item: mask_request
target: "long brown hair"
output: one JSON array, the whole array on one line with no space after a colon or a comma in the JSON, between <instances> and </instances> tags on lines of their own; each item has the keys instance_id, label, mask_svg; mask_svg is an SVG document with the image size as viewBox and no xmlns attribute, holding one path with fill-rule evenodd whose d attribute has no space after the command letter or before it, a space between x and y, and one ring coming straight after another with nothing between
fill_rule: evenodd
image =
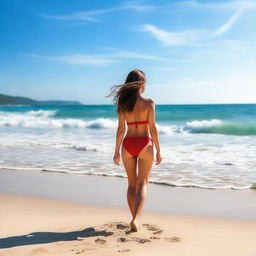
<instances>
[{"instance_id":1,"label":"long brown hair","mask_svg":"<svg viewBox=\"0 0 256 256\"><path fill-rule=\"evenodd\" d=\"M117 112L129 112L133 111L134 106L136 102L138 94L138 92L142 84L146 82L145 73L142 71L138 69L133 69L128 75L126 79L124 84L116 85L112 86L111 89L111 93L106 97L113 96L114 96L113 101L114 103L117 107Z\"/></svg>"}]
</instances>

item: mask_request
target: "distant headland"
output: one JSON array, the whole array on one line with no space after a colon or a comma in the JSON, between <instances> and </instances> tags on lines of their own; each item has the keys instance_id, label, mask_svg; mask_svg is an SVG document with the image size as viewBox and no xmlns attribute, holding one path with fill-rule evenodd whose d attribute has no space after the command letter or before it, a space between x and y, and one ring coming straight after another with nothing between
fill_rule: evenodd
<instances>
[{"instance_id":1,"label":"distant headland","mask_svg":"<svg viewBox=\"0 0 256 256\"><path fill-rule=\"evenodd\" d=\"M83 105L78 101L73 101L55 100L51 100L41 101L35 100L25 97L16 96L12 96L1 94L0 95L0 105L35 105L39 106L46 105Z\"/></svg>"}]
</instances>

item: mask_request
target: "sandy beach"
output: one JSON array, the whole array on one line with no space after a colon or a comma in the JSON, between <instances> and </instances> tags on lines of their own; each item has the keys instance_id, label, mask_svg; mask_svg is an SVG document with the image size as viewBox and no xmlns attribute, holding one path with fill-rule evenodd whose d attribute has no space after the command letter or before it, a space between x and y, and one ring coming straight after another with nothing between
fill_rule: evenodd
<instances>
[{"instance_id":1,"label":"sandy beach","mask_svg":"<svg viewBox=\"0 0 256 256\"><path fill-rule=\"evenodd\" d=\"M53 200L27 196L20 196L0 194L1 204L1 224L0 255L120 255L154 255L158 254L165 255L237 255L251 256L255 255L256 247L255 239L256 235L256 222L223 218L218 218L183 216L178 216L156 213L144 212L141 218L140 232L129 233L128 223L130 217L128 211L121 209L91 206L59 200Z\"/></svg>"},{"instance_id":2,"label":"sandy beach","mask_svg":"<svg viewBox=\"0 0 256 256\"><path fill-rule=\"evenodd\" d=\"M102 255L154 255L158 254L165 255L221 255L254 256L256 251L256 229L255 210L251 196L255 195L255 191L251 190L252 194L247 191L219 191L223 196L219 194L210 194L216 190L207 190L201 189L200 192L191 188L181 189L150 184L148 202L140 219L140 232L129 232L130 215L125 201L126 179L114 179L107 177L99 177L84 175L70 175L42 172L37 173L20 171L1 170L0 175L0 203L0 255ZM240 218L236 218L226 210L227 217L212 217L220 215L223 211L211 210L211 204L198 207L196 196L201 195L200 201L219 197L220 209L229 196L230 192L234 192L232 200L241 199L241 208L248 214L240 214ZM171 206L174 197L187 197L187 202L194 202L194 212L192 211L193 203L187 208L173 202L173 211L168 214L160 212L162 210L151 208L156 197L164 196L162 189L163 187L174 193L173 197L166 198ZM98 193L94 195L93 202L92 195L87 191L95 192L92 180L97 181ZM81 185L78 192L76 182L84 183L84 189ZM69 180L71 187L67 190L66 181ZM116 197L118 189L124 186L121 192ZM163 212L172 211L170 207ZM103 200L109 197L115 200ZM229 202L239 208L238 204ZM212 212L211 218L207 212ZM103 197L103 188L106 192ZM186 205L185 200L182 205ZM121 204L116 203L120 200Z\"/></svg>"}]
</instances>

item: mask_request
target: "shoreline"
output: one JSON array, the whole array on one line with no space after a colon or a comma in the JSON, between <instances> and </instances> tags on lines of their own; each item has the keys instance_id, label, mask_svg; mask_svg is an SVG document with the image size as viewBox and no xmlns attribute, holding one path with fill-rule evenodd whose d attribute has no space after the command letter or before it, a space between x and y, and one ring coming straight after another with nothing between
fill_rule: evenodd
<instances>
[{"instance_id":1,"label":"shoreline","mask_svg":"<svg viewBox=\"0 0 256 256\"><path fill-rule=\"evenodd\" d=\"M246 188L235 188L230 185L230 187L228 187L228 186L224 188L222 187L209 187L197 185L177 185L169 183L165 181L159 181L151 180L149 179L148 183L153 184L165 186L174 187L180 188L178 187L184 188L188 188L205 189L216 190L214 189L220 190L224 190L228 189L235 190L239 190L256 189L256 183L252 183L251 185ZM39 170L35 170L38 171L56 173L64 173L74 175L78 174L79 175L95 176L104 177L125 178L124 179L128 178L127 177L126 174L124 176L120 175L116 175L100 174L82 173L73 173L66 171L57 171L49 169L43 169ZM11 169L8 170L15 170L15 168Z\"/></svg>"},{"instance_id":2,"label":"shoreline","mask_svg":"<svg viewBox=\"0 0 256 256\"><path fill-rule=\"evenodd\" d=\"M72 174L49 172L37 172L30 170L10 170L0 169L0 194L11 194L23 196L31 196L51 199L96 206L109 207L128 210L126 199L127 179L115 177L86 175L82 174ZM194 188L192 187L174 187L149 183L148 188L148 194L144 208L145 212L154 212L182 216L198 216L228 218L247 220L256 220L256 208L255 199L256 189L240 190L223 189L219 190Z\"/></svg>"},{"instance_id":3,"label":"shoreline","mask_svg":"<svg viewBox=\"0 0 256 256\"><path fill-rule=\"evenodd\" d=\"M196 185L192 184L186 185L182 185L178 184L178 185L174 184L164 181L158 181L150 179L149 179L148 183L163 186L173 187L180 188L194 188L198 189L215 190L241 190L256 189L256 183L254 182L249 185L245 188L245 187L234 188L232 185L228 185L225 187L209 187L201 185ZM120 174L116 174L112 175L103 173L101 174L95 174L84 172L74 172L74 173L67 171L59 171L52 169L48 169L42 168L44 169L22 168L7 168L5 167L1 168L0 166L0 172L1 170L18 171L26 171L43 172L56 173L63 174L78 175L93 176L104 177L117 178L121 178L125 179L127 178L126 174L122 175Z\"/></svg>"}]
</instances>

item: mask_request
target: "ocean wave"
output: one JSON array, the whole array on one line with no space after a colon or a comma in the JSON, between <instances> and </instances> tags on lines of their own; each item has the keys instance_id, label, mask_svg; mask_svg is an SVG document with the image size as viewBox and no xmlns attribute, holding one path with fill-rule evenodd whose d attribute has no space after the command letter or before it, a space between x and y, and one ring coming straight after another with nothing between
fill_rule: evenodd
<instances>
[{"instance_id":1,"label":"ocean wave","mask_svg":"<svg viewBox=\"0 0 256 256\"><path fill-rule=\"evenodd\" d=\"M87 121L86 123L86 127L89 128L95 129L106 128L116 128L117 126L117 122L118 121L107 118L98 118L96 119L91 121Z\"/></svg>"},{"instance_id":2,"label":"ocean wave","mask_svg":"<svg viewBox=\"0 0 256 256\"><path fill-rule=\"evenodd\" d=\"M213 119L209 120L196 120L188 122L187 122L183 125L157 125L158 130L160 134L163 134L172 135L175 133L189 133L194 134L198 133L213 134L234 135L245 136L256 135L256 123L255 125L235 122L230 122L224 121L217 119Z\"/></svg>"},{"instance_id":3,"label":"ocean wave","mask_svg":"<svg viewBox=\"0 0 256 256\"><path fill-rule=\"evenodd\" d=\"M157 125L157 127L159 134L166 134L171 135L175 133L180 132L179 127L174 125Z\"/></svg>"},{"instance_id":4,"label":"ocean wave","mask_svg":"<svg viewBox=\"0 0 256 256\"><path fill-rule=\"evenodd\" d=\"M91 120L85 120L77 118L55 118L59 110L44 110L40 109L38 110L32 110L25 112L21 113L17 112L8 112L0 111L0 126L11 126L30 128L78 128L101 129L115 129L117 126L117 119L103 118L98 118ZM160 134L171 135L178 133L189 133L193 134L200 133L214 134L233 135L256 135L256 124L247 124L239 122L232 122L224 121L217 119L212 119L210 120L195 120L181 124L177 125L173 124L164 124L158 123L157 127Z\"/></svg>"},{"instance_id":5,"label":"ocean wave","mask_svg":"<svg viewBox=\"0 0 256 256\"><path fill-rule=\"evenodd\" d=\"M223 121L217 119L213 119L211 120L203 120L199 121L197 120L189 122L187 122L183 127L182 125L181 130L186 131L190 133L210 133L214 134L233 135L256 135L256 125L240 123Z\"/></svg>"},{"instance_id":6,"label":"ocean wave","mask_svg":"<svg viewBox=\"0 0 256 256\"><path fill-rule=\"evenodd\" d=\"M0 126L20 127L31 128L89 128L94 129L115 128L117 125L117 121L112 119L104 118L99 118L90 121L86 121L81 119L69 118L63 119L53 118L57 112L56 110L38 110L36 111L32 110L24 113L14 113L0 112Z\"/></svg>"},{"instance_id":7,"label":"ocean wave","mask_svg":"<svg viewBox=\"0 0 256 256\"><path fill-rule=\"evenodd\" d=\"M24 113L28 114L27 115L39 117L52 117L56 115L58 111L56 110L43 110L39 109L41 110L32 110Z\"/></svg>"}]
</instances>

